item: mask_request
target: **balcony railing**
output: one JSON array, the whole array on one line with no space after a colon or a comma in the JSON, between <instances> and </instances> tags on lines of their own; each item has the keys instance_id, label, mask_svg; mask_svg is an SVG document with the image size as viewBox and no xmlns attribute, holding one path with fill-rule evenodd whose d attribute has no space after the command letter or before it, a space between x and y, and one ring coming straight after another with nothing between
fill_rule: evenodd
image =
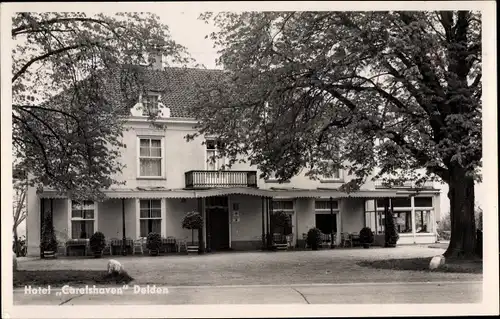
<instances>
[{"instance_id":1,"label":"balcony railing","mask_svg":"<svg viewBox=\"0 0 500 319\"><path fill-rule=\"evenodd\" d=\"M257 171L213 171L193 170L185 173L185 182L186 188L207 188L230 187L257 187Z\"/></svg>"},{"instance_id":2,"label":"balcony railing","mask_svg":"<svg viewBox=\"0 0 500 319\"><path fill-rule=\"evenodd\" d=\"M417 183L409 181L411 182L405 182L401 185L395 185L390 188L417 188L416 184ZM430 188L428 189L434 188L434 184L432 181L428 181L419 186L421 187L419 188ZM385 186L381 180L377 180L376 182L375 180L375 188L387 188L389 187Z\"/></svg>"}]
</instances>

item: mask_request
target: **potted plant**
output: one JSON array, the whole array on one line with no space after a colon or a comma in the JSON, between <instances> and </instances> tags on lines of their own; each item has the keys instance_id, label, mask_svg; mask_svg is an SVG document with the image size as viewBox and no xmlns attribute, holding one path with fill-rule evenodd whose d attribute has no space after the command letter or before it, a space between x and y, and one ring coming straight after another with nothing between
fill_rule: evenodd
<instances>
[{"instance_id":1,"label":"potted plant","mask_svg":"<svg viewBox=\"0 0 500 319\"><path fill-rule=\"evenodd\" d=\"M149 233L147 237L147 241L146 245L149 251L150 255L154 256L158 256L161 246L162 242L161 239L161 235L157 233L153 232Z\"/></svg>"},{"instance_id":2,"label":"potted plant","mask_svg":"<svg viewBox=\"0 0 500 319\"><path fill-rule=\"evenodd\" d=\"M102 257L102 252L104 248L106 245L105 239L105 235L101 232L97 231L91 236L89 241L90 247L94 254L94 257L98 258Z\"/></svg>"},{"instance_id":3,"label":"potted plant","mask_svg":"<svg viewBox=\"0 0 500 319\"><path fill-rule=\"evenodd\" d=\"M363 246L363 248L369 248L370 246L374 241L374 235L372 231L369 227L365 227L363 228L362 228L359 234L359 238L360 242Z\"/></svg>"},{"instance_id":4,"label":"potted plant","mask_svg":"<svg viewBox=\"0 0 500 319\"><path fill-rule=\"evenodd\" d=\"M321 244L321 233L320 229L316 228L310 228L307 234L306 242L307 240L307 245L313 249L311 250L318 250L318 246L319 248Z\"/></svg>"},{"instance_id":5,"label":"potted plant","mask_svg":"<svg viewBox=\"0 0 500 319\"><path fill-rule=\"evenodd\" d=\"M200 213L195 211L192 211L187 213L184 217L182 221L182 228L186 229L190 229L192 232L192 239L191 243L192 244L187 247L188 252L193 251L199 251L199 246L194 244L194 230L198 230L199 233L203 226L203 219Z\"/></svg>"},{"instance_id":6,"label":"potted plant","mask_svg":"<svg viewBox=\"0 0 500 319\"><path fill-rule=\"evenodd\" d=\"M42 237L41 246L43 254L43 258L55 258L58 246L58 243L55 234L52 219L51 213L48 213L45 218L42 230Z\"/></svg>"}]
</instances>

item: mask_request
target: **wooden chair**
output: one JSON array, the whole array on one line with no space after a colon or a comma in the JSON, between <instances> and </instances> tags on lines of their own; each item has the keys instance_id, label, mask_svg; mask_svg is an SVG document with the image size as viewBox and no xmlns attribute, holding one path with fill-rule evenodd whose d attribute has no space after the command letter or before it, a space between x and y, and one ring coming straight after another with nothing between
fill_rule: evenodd
<instances>
[{"instance_id":1,"label":"wooden chair","mask_svg":"<svg viewBox=\"0 0 500 319\"><path fill-rule=\"evenodd\" d=\"M143 245L144 241L141 237L140 239L134 240L133 243L133 249L132 253L135 254L137 252L141 252L139 253L144 254L144 250Z\"/></svg>"},{"instance_id":2,"label":"wooden chair","mask_svg":"<svg viewBox=\"0 0 500 319\"><path fill-rule=\"evenodd\" d=\"M341 233L342 239L341 237L342 243L342 247L352 247L353 245L351 235L348 233Z\"/></svg>"},{"instance_id":3,"label":"wooden chair","mask_svg":"<svg viewBox=\"0 0 500 319\"><path fill-rule=\"evenodd\" d=\"M103 255L108 252L109 252L109 255L112 256L111 240L106 240L105 243L106 243L104 248L102 252Z\"/></svg>"},{"instance_id":4,"label":"wooden chair","mask_svg":"<svg viewBox=\"0 0 500 319\"><path fill-rule=\"evenodd\" d=\"M321 247L324 248L330 248L331 246L331 236L332 235L328 234L321 233Z\"/></svg>"},{"instance_id":5,"label":"wooden chair","mask_svg":"<svg viewBox=\"0 0 500 319\"><path fill-rule=\"evenodd\" d=\"M181 251L183 252L187 252L187 241L184 237L183 239L176 239L177 252L180 253Z\"/></svg>"}]
</instances>

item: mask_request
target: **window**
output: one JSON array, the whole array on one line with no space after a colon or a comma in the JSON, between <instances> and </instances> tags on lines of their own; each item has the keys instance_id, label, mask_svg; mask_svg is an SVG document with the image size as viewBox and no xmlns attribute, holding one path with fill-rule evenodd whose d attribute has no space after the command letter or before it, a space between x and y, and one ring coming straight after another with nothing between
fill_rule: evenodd
<instances>
[{"instance_id":1,"label":"window","mask_svg":"<svg viewBox=\"0 0 500 319\"><path fill-rule=\"evenodd\" d=\"M159 109L159 95L148 94L142 97L143 111L143 116L148 116L152 114L155 115L158 113Z\"/></svg>"},{"instance_id":2,"label":"window","mask_svg":"<svg viewBox=\"0 0 500 319\"><path fill-rule=\"evenodd\" d=\"M83 238L87 239L94 234L95 228L95 203L92 201L76 202L78 201L71 201L71 239L78 239Z\"/></svg>"},{"instance_id":3,"label":"window","mask_svg":"<svg viewBox=\"0 0 500 319\"><path fill-rule=\"evenodd\" d=\"M414 200L415 207L433 207L432 202L432 197L415 197Z\"/></svg>"},{"instance_id":4,"label":"window","mask_svg":"<svg viewBox=\"0 0 500 319\"><path fill-rule=\"evenodd\" d=\"M273 210L279 210L288 211L292 211L292 213L294 208L293 203L293 201L287 200L289 201L273 201Z\"/></svg>"},{"instance_id":5,"label":"window","mask_svg":"<svg viewBox=\"0 0 500 319\"><path fill-rule=\"evenodd\" d=\"M276 200L272 202L273 214L271 217L272 231L274 233L276 233L288 235L293 233L293 224L292 219L293 221L294 207L294 202L291 200ZM289 216L289 223L285 225L279 225L275 218L275 213L280 211L283 212Z\"/></svg>"},{"instance_id":6,"label":"window","mask_svg":"<svg viewBox=\"0 0 500 319\"><path fill-rule=\"evenodd\" d=\"M157 199L158 200L140 200L140 237L146 237L149 233L153 232L161 234L161 200Z\"/></svg>"},{"instance_id":7,"label":"window","mask_svg":"<svg viewBox=\"0 0 500 319\"><path fill-rule=\"evenodd\" d=\"M163 162L162 139L160 138L139 138L139 177L163 177Z\"/></svg>"},{"instance_id":8,"label":"window","mask_svg":"<svg viewBox=\"0 0 500 319\"><path fill-rule=\"evenodd\" d=\"M340 169L336 169L334 170L328 174L324 174L320 176L320 179L323 181L335 180L336 181L341 179L341 171ZM323 160L324 163L326 163L326 166L334 162L330 160L329 160Z\"/></svg>"},{"instance_id":9,"label":"window","mask_svg":"<svg viewBox=\"0 0 500 319\"><path fill-rule=\"evenodd\" d=\"M412 227L411 215L411 211L407 211L403 212L395 212L393 216L394 216L394 221L398 233L410 233L412 232L411 225Z\"/></svg>"},{"instance_id":10,"label":"window","mask_svg":"<svg viewBox=\"0 0 500 319\"><path fill-rule=\"evenodd\" d=\"M331 234L332 232L337 233L337 215L339 207L338 201L322 200L315 200L315 219L316 227L321 230L322 233L327 234ZM333 211L333 214L330 213Z\"/></svg>"},{"instance_id":11,"label":"window","mask_svg":"<svg viewBox=\"0 0 500 319\"><path fill-rule=\"evenodd\" d=\"M215 158L215 160L212 160L212 157L217 157L219 154L219 152L223 147L224 146L222 142L211 139L207 139L206 142L206 150L207 166L207 170L218 170L222 168L225 163L225 158Z\"/></svg>"},{"instance_id":12,"label":"window","mask_svg":"<svg viewBox=\"0 0 500 319\"><path fill-rule=\"evenodd\" d=\"M338 210L338 201L335 201L323 200L321 201L315 201L315 209L318 210L329 210L327 211L331 210L329 209Z\"/></svg>"},{"instance_id":13,"label":"window","mask_svg":"<svg viewBox=\"0 0 500 319\"><path fill-rule=\"evenodd\" d=\"M415 211L415 222L416 232L419 233L427 233L432 232L431 225L431 211L422 210L419 210Z\"/></svg>"},{"instance_id":14,"label":"window","mask_svg":"<svg viewBox=\"0 0 500 319\"><path fill-rule=\"evenodd\" d=\"M392 198L391 201L392 207L395 208L404 208L411 207L411 199L409 198ZM384 208L384 200L380 199L381 200L377 200L377 208Z\"/></svg>"}]
</instances>

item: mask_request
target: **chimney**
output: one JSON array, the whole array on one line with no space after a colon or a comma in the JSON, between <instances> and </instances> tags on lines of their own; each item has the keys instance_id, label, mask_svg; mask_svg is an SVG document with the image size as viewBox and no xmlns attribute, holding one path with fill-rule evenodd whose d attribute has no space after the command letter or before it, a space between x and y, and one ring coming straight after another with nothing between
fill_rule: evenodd
<instances>
[{"instance_id":1,"label":"chimney","mask_svg":"<svg viewBox=\"0 0 500 319\"><path fill-rule=\"evenodd\" d=\"M154 71L155 70L163 70L166 65L165 61L165 57L159 49L156 49L149 52L149 60L150 64Z\"/></svg>"}]
</instances>

